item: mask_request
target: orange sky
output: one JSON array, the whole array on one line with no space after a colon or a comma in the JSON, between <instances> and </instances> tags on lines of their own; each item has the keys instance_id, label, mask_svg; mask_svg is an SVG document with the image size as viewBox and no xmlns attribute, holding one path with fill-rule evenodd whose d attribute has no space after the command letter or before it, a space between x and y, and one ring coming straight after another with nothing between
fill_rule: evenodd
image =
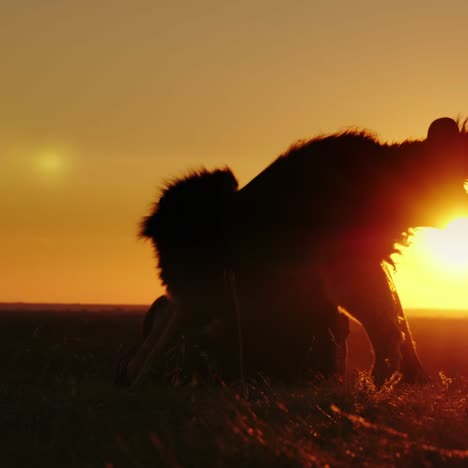
<instances>
[{"instance_id":1,"label":"orange sky","mask_svg":"<svg viewBox=\"0 0 468 468\"><path fill-rule=\"evenodd\" d=\"M163 180L193 167L229 164L244 184L294 140L355 125L375 130L384 141L424 136L431 119L465 113L468 70L466 50L466 27L468 4L464 1L397 1L378 4L369 0L353 2L335 1L208 1L162 2L151 0L119 1L5 0L0 8L0 55L3 61L0 76L0 211L1 215L0 256L3 273L0 285L0 301L148 303L160 292L150 246L136 239L137 223L147 210ZM405 307L468 308L468 295L463 294L464 272L455 278L439 273L429 277L427 252L417 242L400 265L397 279Z\"/></svg>"}]
</instances>

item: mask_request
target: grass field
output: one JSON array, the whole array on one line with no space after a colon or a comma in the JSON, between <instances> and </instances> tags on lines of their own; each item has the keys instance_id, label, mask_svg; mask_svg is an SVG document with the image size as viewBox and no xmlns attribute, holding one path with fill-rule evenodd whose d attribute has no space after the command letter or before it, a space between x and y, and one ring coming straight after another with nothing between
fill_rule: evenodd
<instances>
[{"instance_id":1,"label":"grass field","mask_svg":"<svg viewBox=\"0 0 468 468\"><path fill-rule=\"evenodd\" d=\"M205 387L161 388L149 385L135 390L124 390L113 387L113 372L118 353L138 341L142 316L140 308L129 310L112 307L88 309L76 305L67 314L61 307L16 311L4 306L1 311L3 371L0 386L0 466L118 467L135 466L245 467L272 466L468 466L468 319L412 318L411 324L423 363L434 379L431 385L410 387L389 382L383 389L376 390L363 371L371 362L369 348L365 336L357 326L353 327L350 339L350 374L345 385L329 382L313 382L301 388L270 387L267 382L257 382L245 388L219 388Z\"/></svg>"}]
</instances>

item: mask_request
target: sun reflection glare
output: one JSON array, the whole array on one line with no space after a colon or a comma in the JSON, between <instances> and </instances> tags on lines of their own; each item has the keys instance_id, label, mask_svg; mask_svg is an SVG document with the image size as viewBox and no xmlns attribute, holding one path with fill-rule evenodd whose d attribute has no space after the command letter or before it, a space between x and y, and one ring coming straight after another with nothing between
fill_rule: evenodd
<instances>
[{"instance_id":1,"label":"sun reflection glare","mask_svg":"<svg viewBox=\"0 0 468 468\"><path fill-rule=\"evenodd\" d=\"M55 179L64 174L67 169L69 160L67 151L61 148L49 148L36 153L35 160L35 167L39 174L45 177Z\"/></svg>"},{"instance_id":2,"label":"sun reflection glare","mask_svg":"<svg viewBox=\"0 0 468 468\"><path fill-rule=\"evenodd\" d=\"M39 165L40 169L44 172L51 173L55 173L59 171L63 166L63 161L59 154L53 152L49 152L41 155L39 159Z\"/></svg>"}]
</instances>

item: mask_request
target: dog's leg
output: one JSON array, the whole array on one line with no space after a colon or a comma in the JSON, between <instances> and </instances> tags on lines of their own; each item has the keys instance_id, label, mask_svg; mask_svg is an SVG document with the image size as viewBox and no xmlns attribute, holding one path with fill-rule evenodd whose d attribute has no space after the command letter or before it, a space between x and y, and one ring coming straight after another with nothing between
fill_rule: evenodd
<instances>
[{"instance_id":1,"label":"dog's leg","mask_svg":"<svg viewBox=\"0 0 468 468\"><path fill-rule=\"evenodd\" d=\"M408 326L399 299L388 271L380 264L361 264L357 263L344 267L327 269L324 274L326 289L336 303L342 307L359 321L364 327L369 337L373 347L375 356L373 374L377 384L381 384L396 371L403 371L405 379L411 380L416 369L415 361L419 365L419 371L423 372L416 354L413 343L409 334Z\"/></svg>"}]
</instances>

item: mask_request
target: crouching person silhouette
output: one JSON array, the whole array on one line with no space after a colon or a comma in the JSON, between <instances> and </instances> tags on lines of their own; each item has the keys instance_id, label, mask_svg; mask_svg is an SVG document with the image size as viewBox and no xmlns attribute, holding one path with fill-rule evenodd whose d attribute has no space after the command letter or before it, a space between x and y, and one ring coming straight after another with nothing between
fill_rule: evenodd
<instances>
[{"instance_id":1,"label":"crouching person silhouette","mask_svg":"<svg viewBox=\"0 0 468 468\"><path fill-rule=\"evenodd\" d=\"M183 313L181 307L169 299L167 295L162 295L151 305L144 317L142 328L142 342L131 348L120 357L117 364L115 375L115 384L122 387L137 386L145 382L161 383L175 385L186 383L200 378L206 381L213 381L231 374L232 364L227 365L226 356L227 346L232 346L233 335L228 336L225 326L217 319L194 324L192 320L187 320L187 313ZM231 359L235 359L235 350L230 349Z\"/></svg>"},{"instance_id":2,"label":"crouching person silhouette","mask_svg":"<svg viewBox=\"0 0 468 468\"><path fill-rule=\"evenodd\" d=\"M242 381L246 378L258 376L258 371L267 378L257 367L253 373L250 360L256 361L257 356L249 356L245 359L243 347L242 324L236 322L235 315L228 319L214 318L202 323L194 324L180 306L163 294L152 304L145 315L142 327L142 342L131 348L120 357L117 364L115 376L115 384L122 387L136 386L148 382L176 385L201 380L212 383ZM327 328L316 334L309 347L296 362L303 372L302 377L318 376L325 377L336 376L343 378L346 371L347 350L346 341L349 331L349 324L346 316L340 314L332 316L337 318L336 323L330 322ZM288 372L281 367L282 371L273 373L272 378L288 381ZM269 354L272 349L262 348L262 354ZM257 338L260 346L264 345L261 334ZM284 342L294 340L294 336L286 336Z\"/></svg>"}]
</instances>

